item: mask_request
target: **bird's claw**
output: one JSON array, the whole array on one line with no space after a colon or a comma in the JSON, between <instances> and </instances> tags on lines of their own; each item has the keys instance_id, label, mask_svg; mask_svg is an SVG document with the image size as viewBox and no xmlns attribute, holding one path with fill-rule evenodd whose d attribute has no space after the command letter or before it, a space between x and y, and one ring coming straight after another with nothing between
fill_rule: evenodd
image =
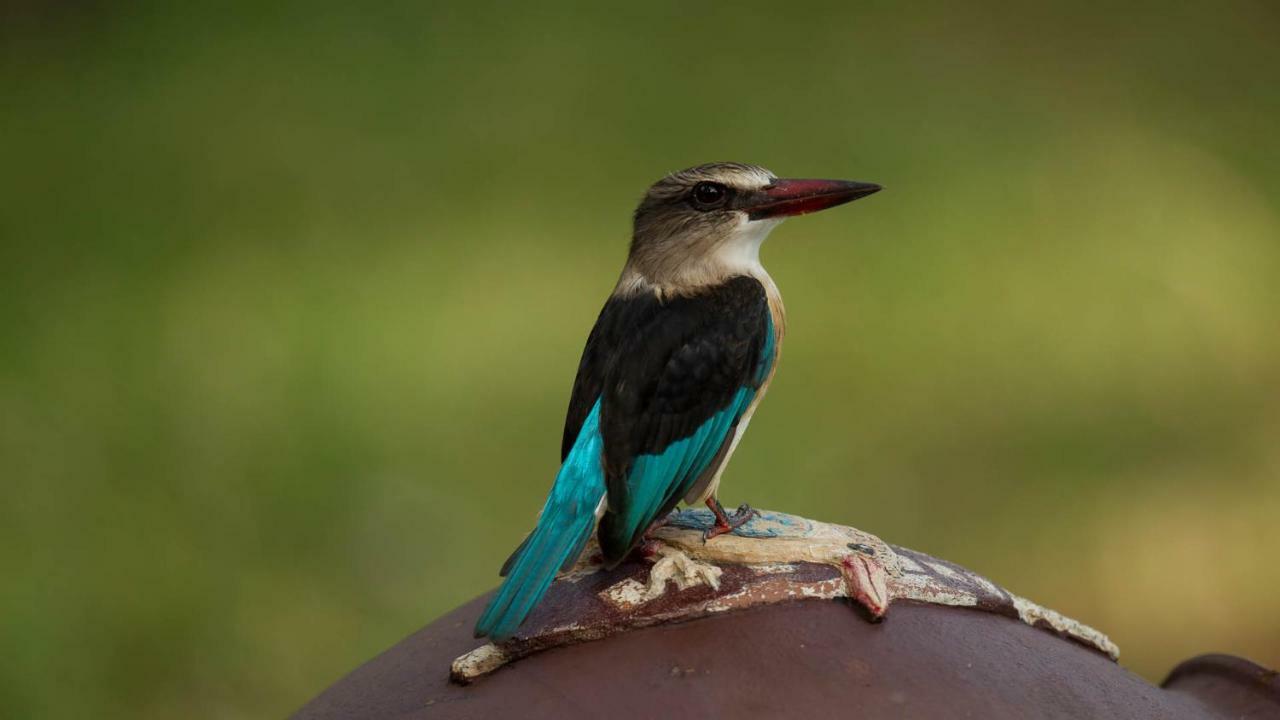
<instances>
[{"instance_id":1,"label":"bird's claw","mask_svg":"<svg viewBox=\"0 0 1280 720\"><path fill-rule=\"evenodd\" d=\"M747 503L742 503L732 515L725 514L722 507L716 514L716 524L704 531L703 538L704 543L709 540L722 534L731 533L754 518L762 516L758 511L750 507ZM713 507L713 512L717 509Z\"/></svg>"}]
</instances>

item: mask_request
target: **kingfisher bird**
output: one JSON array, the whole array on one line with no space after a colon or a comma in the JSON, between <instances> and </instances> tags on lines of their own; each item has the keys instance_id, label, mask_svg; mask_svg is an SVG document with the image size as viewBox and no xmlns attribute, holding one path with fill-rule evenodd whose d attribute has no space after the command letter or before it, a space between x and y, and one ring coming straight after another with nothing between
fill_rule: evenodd
<instances>
[{"instance_id":1,"label":"kingfisher bird","mask_svg":"<svg viewBox=\"0 0 1280 720\"><path fill-rule=\"evenodd\" d=\"M744 525L755 512L746 504L728 514L716 496L720 478L772 379L785 330L785 314L779 290L760 262L759 251L766 237L783 219L841 205L881 190L877 184L835 180L781 179L760 166L720 161L672 173L652 185L636 209L628 259L586 342L570 398L561 449L561 465L535 527L502 567L504 581L477 622L475 634L499 642L511 638L559 573L573 567L595 530L605 567L617 566L682 500L690 505L705 502L717 521L704 535L708 540Z\"/></svg>"}]
</instances>

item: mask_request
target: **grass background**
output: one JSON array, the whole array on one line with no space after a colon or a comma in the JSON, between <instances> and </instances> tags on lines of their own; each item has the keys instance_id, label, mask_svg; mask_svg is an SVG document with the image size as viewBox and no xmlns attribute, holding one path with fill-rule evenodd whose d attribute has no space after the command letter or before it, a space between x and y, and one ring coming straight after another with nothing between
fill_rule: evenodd
<instances>
[{"instance_id":1,"label":"grass background","mask_svg":"<svg viewBox=\"0 0 1280 720\"><path fill-rule=\"evenodd\" d=\"M1272 3L812 3L655 1L615 6L599 3L9 3L0 12L0 558L0 713L8 717L256 717L285 715L342 673L495 582L497 567L531 524L555 470L564 407L581 345L624 259L629 213L645 186L665 172L716 158L760 163L783 175L845 177L885 184L874 199L783 225L763 253L787 300L791 323L779 375L723 483L725 498L854 525L971 567L1023 594L1107 631L1122 646L1122 664L1154 681L1190 654L1222 650L1280 666L1280 402L1280 82L1279 14Z\"/></svg>"}]
</instances>

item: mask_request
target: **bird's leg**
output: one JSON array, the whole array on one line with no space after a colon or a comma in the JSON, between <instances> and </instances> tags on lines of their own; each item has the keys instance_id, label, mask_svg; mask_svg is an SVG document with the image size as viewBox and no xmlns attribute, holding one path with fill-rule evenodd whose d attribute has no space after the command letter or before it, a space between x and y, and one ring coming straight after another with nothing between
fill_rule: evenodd
<instances>
[{"instance_id":1,"label":"bird's leg","mask_svg":"<svg viewBox=\"0 0 1280 720\"><path fill-rule=\"evenodd\" d=\"M753 509L744 502L732 515L728 515L717 498L713 494L705 502L717 519L715 525L704 532L704 542L720 535L732 532L749 521L754 516L760 516L759 512Z\"/></svg>"},{"instance_id":2,"label":"bird's leg","mask_svg":"<svg viewBox=\"0 0 1280 720\"><path fill-rule=\"evenodd\" d=\"M662 545L661 541L652 536L653 532L667 523L672 513L669 513L658 518L651 522L642 535L640 543L636 547L635 551L640 558L648 560L654 558L659 554L658 550Z\"/></svg>"},{"instance_id":3,"label":"bird's leg","mask_svg":"<svg viewBox=\"0 0 1280 720\"><path fill-rule=\"evenodd\" d=\"M648 526L642 536L645 540L649 540L655 530L667 524L672 513L668 513L652 521Z\"/></svg>"}]
</instances>

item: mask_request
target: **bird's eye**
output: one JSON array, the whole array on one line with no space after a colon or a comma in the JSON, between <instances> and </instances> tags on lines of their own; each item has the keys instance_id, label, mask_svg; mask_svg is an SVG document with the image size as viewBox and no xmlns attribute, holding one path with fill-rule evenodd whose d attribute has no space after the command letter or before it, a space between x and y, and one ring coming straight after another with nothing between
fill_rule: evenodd
<instances>
[{"instance_id":1,"label":"bird's eye","mask_svg":"<svg viewBox=\"0 0 1280 720\"><path fill-rule=\"evenodd\" d=\"M727 188L722 184L711 182L700 182L693 188L692 197L694 204L700 209L711 209L723 204L729 194Z\"/></svg>"}]
</instances>

